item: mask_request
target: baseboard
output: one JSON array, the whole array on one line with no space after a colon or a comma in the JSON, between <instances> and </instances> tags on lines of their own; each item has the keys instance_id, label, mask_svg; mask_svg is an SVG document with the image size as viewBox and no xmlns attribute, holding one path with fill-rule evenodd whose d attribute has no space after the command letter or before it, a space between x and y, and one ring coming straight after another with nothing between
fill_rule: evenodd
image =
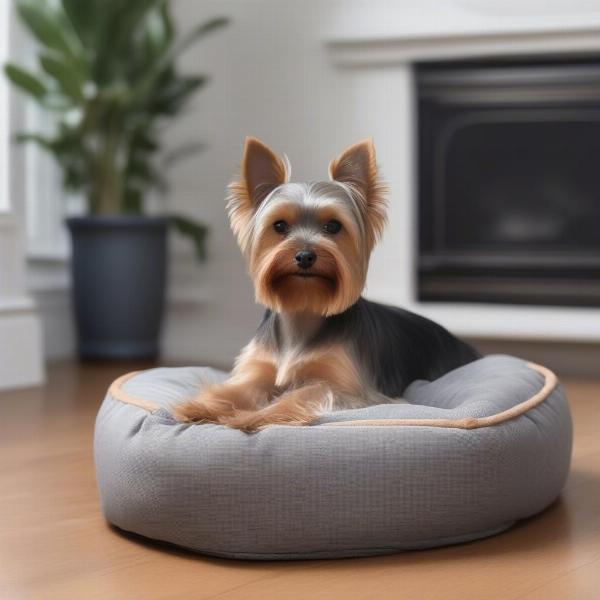
<instances>
[{"instance_id":1,"label":"baseboard","mask_svg":"<svg viewBox=\"0 0 600 600\"><path fill-rule=\"evenodd\" d=\"M485 339L476 338L468 340L484 354L491 354L495 353L510 354L546 366L552 370L561 378L578 378L595 379L600 378L600 343L584 342L568 342L560 340L546 340L542 341L520 340Z\"/></svg>"},{"instance_id":2,"label":"baseboard","mask_svg":"<svg viewBox=\"0 0 600 600\"><path fill-rule=\"evenodd\" d=\"M70 293L69 289L50 289L36 291L32 290L32 294L37 304L42 323L45 357L49 360L59 360L73 358L76 354L75 327L72 312Z\"/></svg>"},{"instance_id":3,"label":"baseboard","mask_svg":"<svg viewBox=\"0 0 600 600\"><path fill-rule=\"evenodd\" d=\"M24 387L42 384L45 378L43 355L42 330L39 317L32 301L26 298L0 303L0 389Z\"/></svg>"}]
</instances>

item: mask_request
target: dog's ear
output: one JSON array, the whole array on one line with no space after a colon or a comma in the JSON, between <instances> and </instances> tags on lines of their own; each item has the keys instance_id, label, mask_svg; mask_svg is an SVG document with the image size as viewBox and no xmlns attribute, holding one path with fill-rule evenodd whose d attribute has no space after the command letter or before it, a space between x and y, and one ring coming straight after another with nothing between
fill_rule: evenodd
<instances>
[{"instance_id":1,"label":"dog's ear","mask_svg":"<svg viewBox=\"0 0 600 600\"><path fill-rule=\"evenodd\" d=\"M270 191L288 180L288 167L286 161L280 158L269 148L256 138L247 136L242 161L242 176L246 184L248 195L256 207Z\"/></svg>"},{"instance_id":2,"label":"dog's ear","mask_svg":"<svg viewBox=\"0 0 600 600\"><path fill-rule=\"evenodd\" d=\"M229 186L228 208L231 225L241 245L245 228L253 212L273 189L289 180L289 164L286 158L280 158L273 151L255 137L246 137L242 160L240 178L232 182Z\"/></svg>"},{"instance_id":3,"label":"dog's ear","mask_svg":"<svg viewBox=\"0 0 600 600\"><path fill-rule=\"evenodd\" d=\"M366 139L351 146L345 150L336 158L332 160L329 166L329 173L330 179L348 185L360 198L364 202L367 222L370 226L371 239L372 245L380 237L386 222L386 202L385 195L388 189L378 178L375 150L371 139Z\"/></svg>"}]
</instances>

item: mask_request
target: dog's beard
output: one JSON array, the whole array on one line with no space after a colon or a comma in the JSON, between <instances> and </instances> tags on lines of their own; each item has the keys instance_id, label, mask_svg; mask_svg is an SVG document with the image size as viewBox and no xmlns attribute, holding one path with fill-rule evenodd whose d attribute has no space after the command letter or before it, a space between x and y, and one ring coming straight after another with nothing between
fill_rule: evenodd
<instances>
[{"instance_id":1,"label":"dog's beard","mask_svg":"<svg viewBox=\"0 0 600 600\"><path fill-rule=\"evenodd\" d=\"M274 306L278 312L310 312L318 314L327 314L336 294L337 282L335 278L319 274L293 273L278 276L271 280L268 286L275 301Z\"/></svg>"},{"instance_id":2,"label":"dog's beard","mask_svg":"<svg viewBox=\"0 0 600 600\"><path fill-rule=\"evenodd\" d=\"M333 244L331 248L317 248L317 262L311 269L305 270L298 268L294 263L295 249L291 248L281 250L277 248L268 252L258 261L254 270L256 301L278 312L310 312L324 316L330 316L344 311L359 298L364 282L364 276L355 272Z\"/></svg>"}]
</instances>

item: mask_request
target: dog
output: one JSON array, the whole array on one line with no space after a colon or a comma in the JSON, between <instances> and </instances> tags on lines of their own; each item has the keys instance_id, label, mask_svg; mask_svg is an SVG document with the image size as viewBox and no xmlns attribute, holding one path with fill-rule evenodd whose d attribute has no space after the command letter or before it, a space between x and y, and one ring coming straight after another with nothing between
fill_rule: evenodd
<instances>
[{"instance_id":1,"label":"dog","mask_svg":"<svg viewBox=\"0 0 600 600\"><path fill-rule=\"evenodd\" d=\"M230 378L222 383L205 386L198 395L174 407L175 418L183 422L217 423L252 433L273 424L309 425L325 412L399 401L407 385L416 380L432 380L481 356L473 348L430 320L407 311L369 301L362 297L371 252L382 234L386 220L386 188L378 177L373 141L367 139L349 147L329 164L329 180L313 183L291 183L288 157L281 158L256 138L246 138L240 177L229 185L228 210L231 227L246 261L254 284L256 301L267 309L254 337L236 359Z\"/></svg>"}]
</instances>

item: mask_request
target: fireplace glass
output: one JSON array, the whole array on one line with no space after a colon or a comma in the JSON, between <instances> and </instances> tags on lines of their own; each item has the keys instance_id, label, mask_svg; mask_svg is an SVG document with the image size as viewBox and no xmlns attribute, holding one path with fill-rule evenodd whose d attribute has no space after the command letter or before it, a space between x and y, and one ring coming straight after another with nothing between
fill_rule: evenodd
<instances>
[{"instance_id":1,"label":"fireplace glass","mask_svg":"<svg viewBox=\"0 0 600 600\"><path fill-rule=\"evenodd\" d=\"M535 61L486 61L418 64L416 68L418 118L418 208L419 226L418 291L420 300L590 306L600 305L600 59L587 58L575 60Z\"/></svg>"}]
</instances>

